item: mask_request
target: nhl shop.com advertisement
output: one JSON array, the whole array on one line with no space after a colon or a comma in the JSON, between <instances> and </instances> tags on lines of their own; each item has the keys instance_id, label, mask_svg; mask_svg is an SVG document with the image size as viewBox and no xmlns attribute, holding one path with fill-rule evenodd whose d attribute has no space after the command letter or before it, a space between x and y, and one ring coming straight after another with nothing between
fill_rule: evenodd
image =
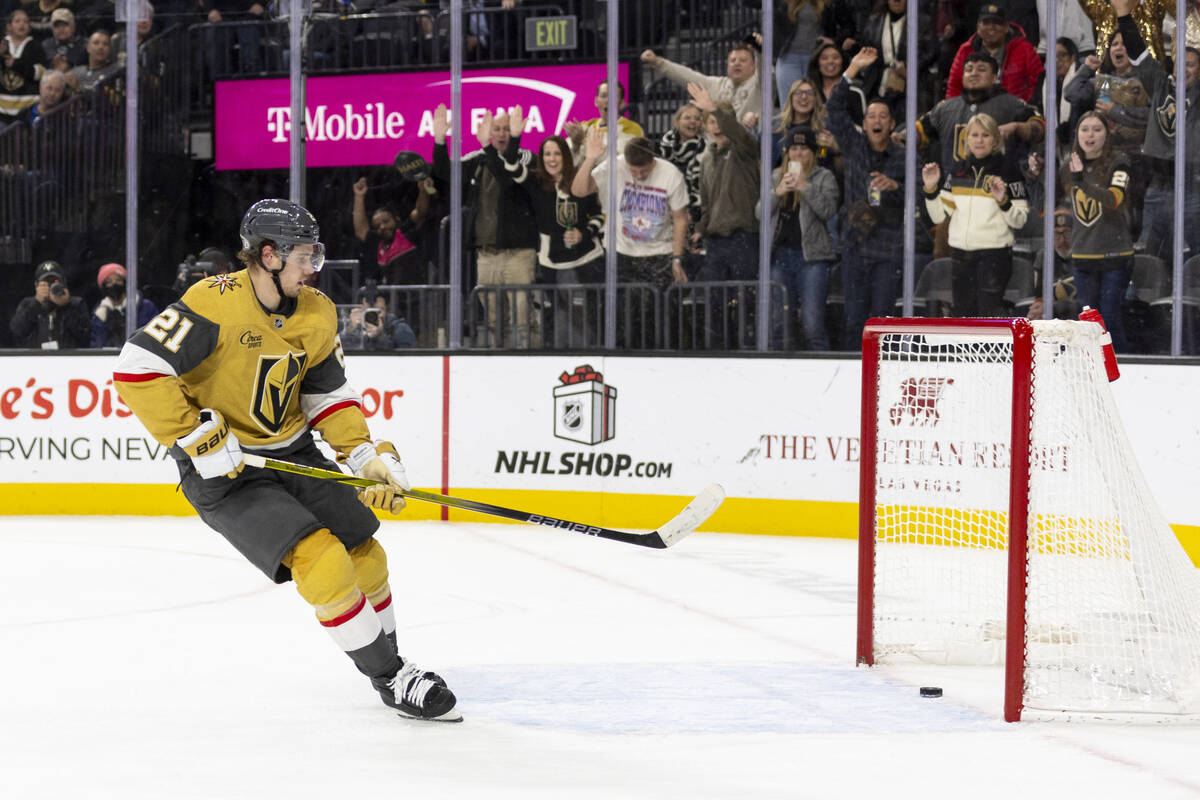
<instances>
[{"instance_id":1,"label":"nhl shop.com advertisement","mask_svg":"<svg viewBox=\"0 0 1200 800\"><path fill-rule=\"evenodd\" d=\"M587 363L576 367L573 372L562 372L553 391L554 437L567 441L592 446L615 439L617 428L617 388L604 382L603 375ZM668 461L635 459L633 455L623 452L536 450L521 449L497 452L495 472L536 473L542 475L579 475L609 477L670 478L673 465Z\"/></svg>"},{"instance_id":2,"label":"nhl shop.com advertisement","mask_svg":"<svg viewBox=\"0 0 1200 800\"><path fill-rule=\"evenodd\" d=\"M832 513L852 536L859 481L860 365L856 359L637 358L579 354L563 356L373 356L348 354L347 377L359 395L373 435L395 442L414 486L515 505L531 492L560 496L565 505L586 496L598 504L606 494L643 497L690 498L710 482L722 483L740 523L729 530L800 532L827 527ZM116 354L31 356L0 355L0 510L6 513L46 513L27 498L40 486L124 486L137 507L125 510L106 504L104 513L184 513L186 503L165 511L138 497L174 497L178 473L165 447L151 437L118 398L110 380ZM1194 454L1200 449L1200 424L1139 411L1200 394L1200 368L1129 364L1112 388L1136 458L1169 522L1178 525L1200 525L1200 514L1192 499L1200 473ZM921 478L931 459L957 459L972 467L961 474L1003 473L1004 446L982 431L950 431L934 419L953 394L916 376L899 376L886 397L884 456ZM1038 456L1039 469L1071 468L1071 453L1054 449ZM969 484L960 493L943 487L941 502L962 502Z\"/></svg>"}]
</instances>

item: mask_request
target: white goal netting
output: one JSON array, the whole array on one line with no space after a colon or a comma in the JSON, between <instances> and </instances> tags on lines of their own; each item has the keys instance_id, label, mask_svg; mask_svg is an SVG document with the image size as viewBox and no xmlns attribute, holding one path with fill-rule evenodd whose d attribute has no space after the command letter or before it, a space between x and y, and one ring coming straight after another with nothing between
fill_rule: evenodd
<instances>
[{"instance_id":1,"label":"white goal netting","mask_svg":"<svg viewBox=\"0 0 1200 800\"><path fill-rule=\"evenodd\" d=\"M1102 361L1098 325L1050 320L1035 323L1028 486L1027 592L1023 703L1026 708L1060 712L1191 714L1200 712L1200 577L1153 500L1119 420ZM873 649L875 661L922 659L939 663L1002 664L1007 633L1008 521L1014 372L1012 335L1002 329L967 335L937 332L884 334L880 339L875 452L863 454L875 462L875 562L873 604Z\"/></svg>"}]
</instances>

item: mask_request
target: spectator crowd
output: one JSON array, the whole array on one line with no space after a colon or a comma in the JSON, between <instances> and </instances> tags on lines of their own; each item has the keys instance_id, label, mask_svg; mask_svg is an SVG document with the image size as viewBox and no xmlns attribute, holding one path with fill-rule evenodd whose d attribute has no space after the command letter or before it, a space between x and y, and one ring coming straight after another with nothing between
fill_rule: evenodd
<instances>
[{"instance_id":1,"label":"spectator crowd","mask_svg":"<svg viewBox=\"0 0 1200 800\"><path fill-rule=\"evenodd\" d=\"M422 287L432 282L434 253L452 174L457 170L464 186L465 244L478 319L475 345L483 347L583 347L601 344L605 248L616 247L619 347L659 348L667 321L656 316L670 298L698 313L701 287L743 284L751 294L704 295L709 319L739 320L733 347L754 347L753 293L759 270L760 226L770 230L770 278L783 292L771 301L771 344L810 350L856 350L867 317L896 314L901 295L905 223L916 222L916 290L942 281L952 300L939 311L953 316L1074 315L1082 304L1101 309L1119 352L1150 349L1130 291L1145 269L1167 269L1172 260L1176 128L1186 126L1184 256L1200 255L1200 2L1178 21L1163 0L1061 0L1055 4L1057 41L1047 42L1047 4L1041 0L923 2L914 21L904 0L776 0L772 53L756 32L727 48L723 74L707 74L649 48L639 55L636 88L673 84L681 101L662 130L639 117L638 90L602 82L595 89L596 117L572 120L533 150L521 145L527 123L519 106L480 119L459 163L452 163L446 143L451 124L444 106L433 114L432 162L407 159L400 182L357 173L345 201L361 280L344 314L344 342L352 349L435 345L423 338L425 311L395 307L381 287ZM0 115L31 127L73 92L86 91L119 65L104 4L86 10L61 1L13 7L0 50ZM56 262L37 265L33 292L10 322L14 342L29 347L113 346L113 320L153 312L154 303L125 290L123 267L108 263L97 271L102 300L83 310ZM468 53L480 58L499 47L497 16L476 16L468 27ZM247 72L261 70L261 41L239 28L214 45L237 50ZM267 5L225 6L204 0L208 23L269 17ZM905 207L905 135L917 137L916 206ZM1054 308L1041 304L1040 264L1053 258ZM1186 38L1186 86L1177 90L1173 60L1176 36ZM607 162L609 103L618 104L617 158ZM1042 191L1047 158L1058 168L1054 193ZM906 126L909 77L916 85L916 117ZM1055 97L1056 130L1046 131L1046 102ZM1054 242L1042 241L1043 218L1054 214ZM918 53L908 52L908 24L917 25ZM763 60L771 59L775 85L763 86ZM604 242L607 214L615 215L615 242ZM1054 57L1056 79L1047 87L1046 59ZM775 108L768 120L762 116L764 92ZM769 179L767 207L760 202L762 177ZM765 136L772 163L759 163ZM613 183L618 206L607 207Z\"/></svg>"}]
</instances>

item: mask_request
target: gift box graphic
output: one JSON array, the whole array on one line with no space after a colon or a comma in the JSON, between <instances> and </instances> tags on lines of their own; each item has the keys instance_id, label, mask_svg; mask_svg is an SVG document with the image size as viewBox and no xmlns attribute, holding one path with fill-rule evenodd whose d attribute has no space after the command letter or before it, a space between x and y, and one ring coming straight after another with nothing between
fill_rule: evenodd
<instances>
[{"instance_id":1,"label":"gift box graphic","mask_svg":"<svg viewBox=\"0 0 1200 800\"><path fill-rule=\"evenodd\" d=\"M553 389L555 408L554 435L559 438L592 445L612 439L615 435L616 389L604 383L602 374L595 371L589 364L576 367L574 373L563 372L559 379L561 384Z\"/></svg>"}]
</instances>

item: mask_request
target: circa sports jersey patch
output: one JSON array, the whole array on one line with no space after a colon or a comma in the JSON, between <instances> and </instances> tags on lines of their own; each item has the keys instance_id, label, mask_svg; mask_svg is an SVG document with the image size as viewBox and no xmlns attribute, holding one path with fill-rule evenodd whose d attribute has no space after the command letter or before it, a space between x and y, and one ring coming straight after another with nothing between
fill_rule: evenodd
<instances>
[{"instance_id":1,"label":"circa sports jersey patch","mask_svg":"<svg viewBox=\"0 0 1200 800\"><path fill-rule=\"evenodd\" d=\"M285 422L286 410L298 387L306 366L307 356L306 352L294 353L290 352L283 355L263 355L259 357L254 383L250 414L263 430L272 435L279 433Z\"/></svg>"},{"instance_id":2,"label":"circa sports jersey patch","mask_svg":"<svg viewBox=\"0 0 1200 800\"><path fill-rule=\"evenodd\" d=\"M236 278L228 274L219 274L209 278L208 287L218 289L220 294L224 293L227 288L231 291L240 288L240 284Z\"/></svg>"}]
</instances>

